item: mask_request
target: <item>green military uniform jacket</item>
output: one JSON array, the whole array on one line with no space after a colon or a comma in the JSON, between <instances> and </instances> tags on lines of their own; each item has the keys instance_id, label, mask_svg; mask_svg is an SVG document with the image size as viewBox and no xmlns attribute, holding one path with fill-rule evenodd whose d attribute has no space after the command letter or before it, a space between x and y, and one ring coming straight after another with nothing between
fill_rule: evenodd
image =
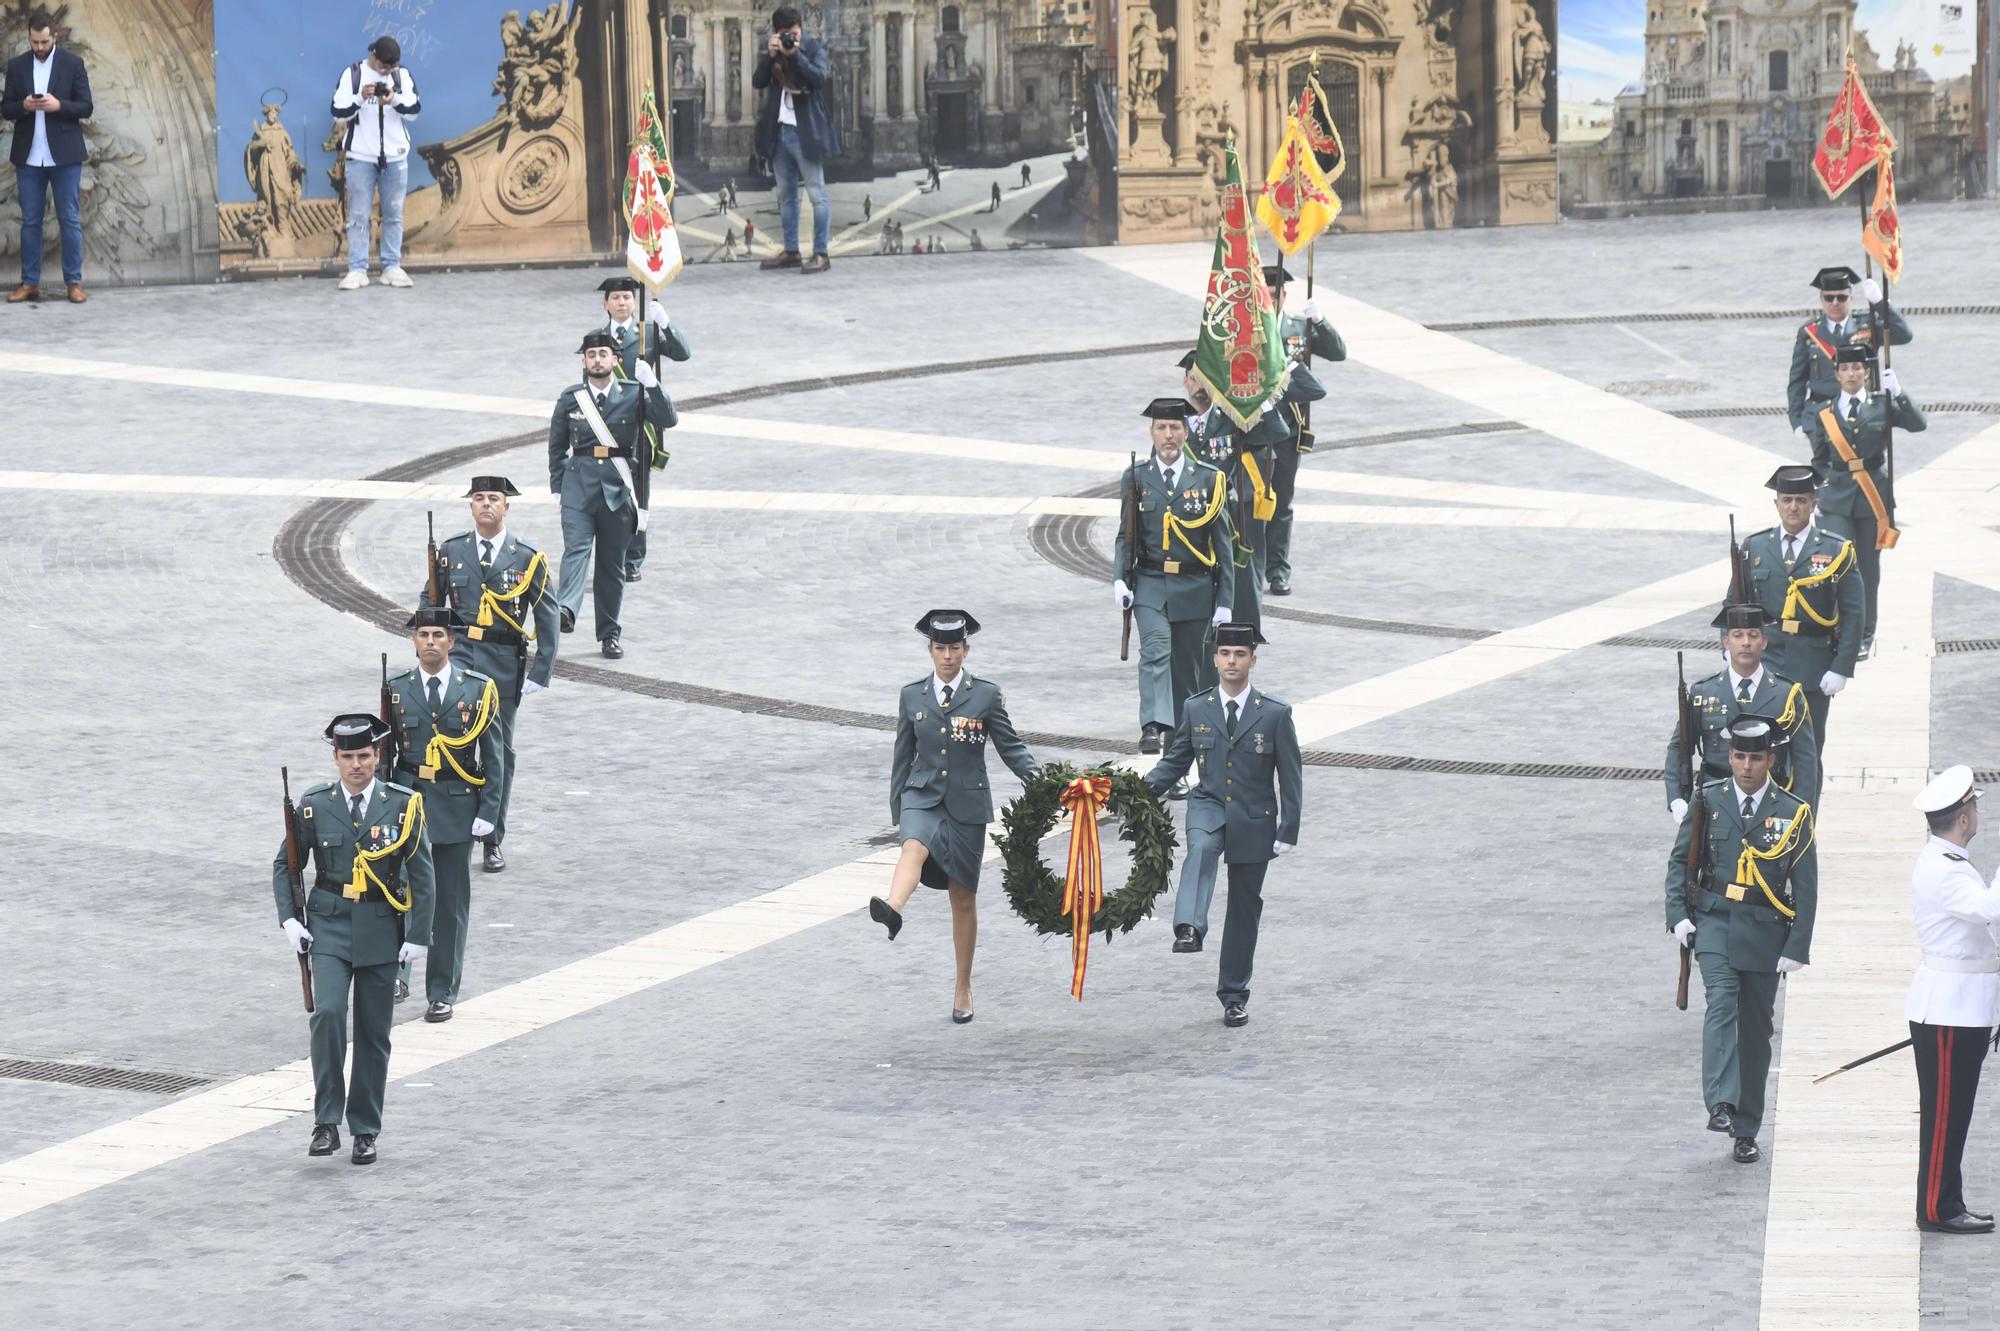
<instances>
[{"instance_id":1,"label":"green military uniform jacket","mask_svg":"<svg viewBox=\"0 0 2000 1331\"><path fill-rule=\"evenodd\" d=\"M357 829L343 789L337 781L308 788L298 803L300 833L310 861L302 866L307 897L305 926L313 937L312 950L360 966L395 964L403 941L429 946L435 897L435 877L423 798L410 788L377 779ZM280 921L295 918L282 841L274 861L274 889Z\"/></svg>"},{"instance_id":2,"label":"green military uniform jacket","mask_svg":"<svg viewBox=\"0 0 2000 1331\"><path fill-rule=\"evenodd\" d=\"M1836 331L1821 315L1803 324L1796 334L1787 385L1787 412L1793 429L1809 429L1807 422L1817 409L1817 403L1837 398L1839 390L1834 368L1834 352L1854 341L1853 333ZM1884 304L1889 345L1902 346L1913 341L1912 329L1889 301ZM1864 306L1854 311L1849 321L1855 329L1876 327L1872 309ZM1863 339L1879 347L1879 339Z\"/></svg>"},{"instance_id":3,"label":"green military uniform jacket","mask_svg":"<svg viewBox=\"0 0 2000 1331\"><path fill-rule=\"evenodd\" d=\"M552 413L548 442L551 492L561 496L566 506L577 506L586 502L593 487L601 487L607 507L614 511L633 502L629 491L609 458L595 456L593 451L603 447L577 403L576 394L590 395L592 390L586 381L572 385L559 396ZM635 468L651 452L651 446L641 440L641 405L643 401L646 425L671 429L679 418L670 400L660 388L643 389L637 383L614 378L606 389L606 405L600 410L614 446Z\"/></svg>"},{"instance_id":4,"label":"green military uniform jacket","mask_svg":"<svg viewBox=\"0 0 2000 1331\"><path fill-rule=\"evenodd\" d=\"M599 331L606 333L619 340L620 371L627 380L632 377L636 363L643 358L650 362L662 355L675 362L685 362L691 358L691 348L684 335L671 321L662 329L634 315L634 326L621 327L608 319Z\"/></svg>"},{"instance_id":5,"label":"green military uniform jacket","mask_svg":"<svg viewBox=\"0 0 2000 1331\"><path fill-rule=\"evenodd\" d=\"M1237 564L1246 567L1250 559L1246 533L1256 517L1256 505L1260 495L1266 496L1266 505L1276 502L1271 490L1277 449L1291 446L1302 426L1301 405L1325 398L1327 391L1307 367L1293 366L1281 398L1269 406L1246 431L1237 425L1218 404L1190 432L1187 449L1195 457L1222 471L1229 478L1232 524L1239 541Z\"/></svg>"},{"instance_id":6,"label":"green military uniform jacket","mask_svg":"<svg viewBox=\"0 0 2000 1331\"><path fill-rule=\"evenodd\" d=\"M929 675L904 687L900 696L891 779L891 818L900 823L904 806L922 809L942 807L952 819L982 825L994 819L986 766L986 746L990 741L1007 767L1025 782L1037 769L1029 750L1012 726L1000 687L962 671L954 683L951 706L941 708Z\"/></svg>"},{"instance_id":7,"label":"green military uniform jacket","mask_svg":"<svg viewBox=\"0 0 2000 1331\"><path fill-rule=\"evenodd\" d=\"M1680 826L1667 868L1665 914L1669 930L1690 917L1696 922L1695 952L1718 956L1736 970L1774 972L1781 957L1808 964L1816 907L1816 831L1810 804L1770 783L1747 826L1741 815L1741 795L1732 778L1705 783L1701 827L1692 813ZM1691 882L1686 863L1693 836L1706 838L1701 881ZM1688 915L1689 893L1694 893L1695 914Z\"/></svg>"},{"instance_id":8,"label":"green military uniform jacket","mask_svg":"<svg viewBox=\"0 0 2000 1331\"><path fill-rule=\"evenodd\" d=\"M395 731L399 779L423 792L432 843L443 845L472 841L471 825L475 818L498 822L506 775L499 716L501 701L497 686L490 676L452 664L449 682L441 691L441 708L433 713L427 695L426 676L415 666L391 678L396 714L389 720Z\"/></svg>"},{"instance_id":9,"label":"green military uniform jacket","mask_svg":"<svg viewBox=\"0 0 2000 1331\"><path fill-rule=\"evenodd\" d=\"M1847 441L1887 504L1892 497L1887 484L1887 449L1891 436L1891 426L1911 433L1927 430L1926 418L1905 393L1893 395L1864 389L1858 396L1857 420L1840 422ZM1835 449L1817 410L1810 413L1803 427L1812 445L1812 464L1819 473L1818 507L1823 513L1848 517L1871 516L1873 511L1848 463ZM1835 400L1829 405L1838 410L1837 388Z\"/></svg>"},{"instance_id":10,"label":"green military uniform jacket","mask_svg":"<svg viewBox=\"0 0 2000 1331\"><path fill-rule=\"evenodd\" d=\"M1234 740L1228 736L1225 704L1218 687L1204 690L1187 699L1182 718L1159 761L1145 778L1156 794L1163 794L1198 764L1200 778L1187 799L1188 829L1222 834L1226 863L1257 863L1273 859L1273 842L1298 843L1302 790L1302 759L1290 707L1252 687L1242 699Z\"/></svg>"},{"instance_id":11,"label":"green military uniform jacket","mask_svg":"<svg viewBox=\"0 0 2000 1331\"><path fill-rule=\"evenodd\" d=\"M1121 482L1121 509L1113 563L1119 577L1125 577L1136 552L1138 575L1131 589L1135 606L1162 612L1170 621L1211 618L1215 608L1230 609L1234 592L1233 530L1227 504L1228 484L1221 471L1184 452L1172 493L1154 457L1127 467ZM1131 551L1129 541L1136 490L1139 549Z\"/></svg>"},{"instance_id":12,"label":"green military uniform jacket","mask_svg":"<svg viewBox=\"0 0 2000 1331\"><path fill-rule=\"evenodd\" d=\"M1851 541L1812 522L1800 532L1793 563L1788 566L1783 559L1784 533L1778 526L1756 532L1743 541L1754 600L1778 622L1768 626L1764 665L1814 692L1828 670L1850 679L1854 676L1863 628L1864 588L1858 572L1857 553Z\"/></svg>"},{"instance_id":13,"label":"green military uniform jacket","mask_svg":"<svg viewBox=\"0 0 2000 1331\"><path fill-rule=\"evenodd\" d=\"M1820 796L1821 764L1811 716L1800 684L1773 671L1767 659L1748 707L1738 702L1730 669L1691 684L1688 692L1695 712L1704 781L1730 776L1729 744L1720 734L1727 723L1746 713L1775 719L1789 740L1773 771L1773 784L1815 804ZM1687 770L1677 722L1669 734L1664 772L1668 801L1693 798L1686 781Z\"/></svg>"},{"instance_id":14,"label":"green military uniform jacket","mask_svg":"<svg viewBox=\"0 0 2000 1331\"><path fill-rule=\"evenodd\" d=\"M1343 339L1325 319L1309 321L1299 315L1285 314L1280 321L1280 330L1287 356L1303 365L1301 357L1308 352L1314 359L1340 363L1346 359L1347 351ZM1314 440L1313 432L1305 426L1304 414L1295 403L1282 407L1288 425L1289 445L1300 453L1311 453Z\"/></svg>"},{"instance_id":15,"label":"green military uniform jacket","mask_svg":"<svg viewBox=\"0 0 2000 1331\"><path fill-rule=\"evenodd\" d=\"M487 568L480 565L478 531L463 532L448 538L439 548L447 566L447 598L466 623L454 635L452 664L490 676L500 685L504 702L517 705L524 677L546 687L550 680L559 640L559 609L555 593L555 577L547 556L507 528ZM420 604L429 606L428 582L419 591ZM522 670L530 642L534 647L532 663Z\"/></svg>"}]
</instances>

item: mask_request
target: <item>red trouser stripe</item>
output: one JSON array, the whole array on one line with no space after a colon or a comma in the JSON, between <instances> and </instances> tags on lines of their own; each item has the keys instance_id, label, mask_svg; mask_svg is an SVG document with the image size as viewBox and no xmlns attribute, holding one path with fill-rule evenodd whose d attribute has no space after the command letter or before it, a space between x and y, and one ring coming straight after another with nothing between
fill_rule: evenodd
<instances>
[{"instance_id":1,"label":"red trouser stripe","mask_svg":"<svg viewBox=\"0 0 2000 1331\"><path fill-rule=\"evenodd\" d=\"M1930 1164L1926 1184L1926 1218L1933 1223L1939 1221L1938 1204L1948 1133L1950 1101L1951 1046L1953 1033L1951 1028L1939 1028L1936 1035L1938 1046L1938 1090L1930 1151Z\"/></svg>"}]
</instances>

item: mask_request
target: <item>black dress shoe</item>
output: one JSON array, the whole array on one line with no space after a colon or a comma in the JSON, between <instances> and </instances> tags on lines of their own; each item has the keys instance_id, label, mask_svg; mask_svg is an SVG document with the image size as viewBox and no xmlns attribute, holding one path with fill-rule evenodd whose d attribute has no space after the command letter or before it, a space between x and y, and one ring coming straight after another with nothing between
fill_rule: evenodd
<instances>
[{"instance_id":1,"label":"black dress shoe","mask_svg":"<svg viewBox=\"0 0 2000 1331\"><path fill-rule=\"evenodd\" d=\"M624 571L624 580L628 583L635 583L641 580L641 569L637 566L628 566Z\"/></svg>"},{"instance_id":2,"label":"black dress shoe","mask_svg":"<svg viewBox=\"0 0 2000 1331\"><path fill-rule=\"evenodd\" d=\"M506 866L506 861L497 843L488 842L484 844L483 859L483 870L488 873L497 873L503 871Z\"/></svg>"},{"instance_id":3,"label":"black dress shoe","mask_svg":"<svg viewBox=\"0 0 2000 1331\"><path fill-rule=\"evenodd\" d=\"M1139 751L1143 754L1155 754L1160 753L1162 749L1161 738L1162 728L1153 722L1142 726L1142 731Z\"/></svg>"},{"instance_id":4,"label":"black dress shoe","mask_svg":"<svg viewBox=\"0 0 2000 1331\"><path fill-rule=\"evenodd\" d=\"M1965 1214L1977 1220L1993 1222L1995 1217L1989 1213L1985 1213L1975 1212L1968 1209Z\"/></svg>"},{"instance_id":5,"label":"black dress shoe","mask_svg":"<svg viewBox=\"0 0 2000 1331\"><path fill-rule=\"evenodd\" d=\"M1292 590L1289 578L1284 575L1278 575L1271 578L1268 585L1268 595L1283 597L1290 595Z\"/></svg>"},{"instance_id":6,"label":"black dress shoe","mask_svg":"<svg viewBox=\"0 0 2000 1331\"><path fill-rule=\"evenodd\" d=\"M368 1165L376 1162L378 1153L375 1144L376 1139L374 1134L357 1134L354 1139L351 1157L352 1163L359 1165Z\"/></svg>"},{"instance_id":7,"label":"black dress shoe","mask_svg":"<svg viewBox=\"0 0 2000 1331\"><path fill-rule=\"evenodd\" d=\"M1175 953L1196 953L1202 951L1202 942L1191 924L1175 924L1174 929L1174 940L1171 951Z\"/></svg>"},{"instance_id":8,"label":"black dress shoe","mask_svg":"<svg viewBox=\"0 0 2000 1331\"><path fill-rule=\"evenodd\" d=\"M1714 1107L1707 1124L1707 1130L1718 1133L1732 1134L1734 1106L1726 1103L1721 1103Z\"/></svg>"},{"instance_id":9,"label":"black dress shoe","mask_svg":"<svg viewBox=\"0 0 2000 1331\"><path fill-rule=\"evenodd\" d=\"M429 1023L438 1023L449 1021L453 1014L453 1008L451 1004L443 1001L432 1001L428 1005L423 1019Z\"/></svg>"},{"instance_id":10,"label":"black dress shoe","mask_svg":"<svg viewBox=\"0 0 2000 1331\"><path fill-rule=\"evenodd\" d=\"M1969 1212L1962 1212L1958 1215L1938 1222L1918 1221L1916 1227L1925 1232L1953 1234L1978 1234L1994 1232L1995 1222L1991 1217L1978 1217Z\"/></svg>"},{"instance_id":11,"label":"black dress shoe","mask_svg":"<svg viewBox=\"0 0 2000 1331\"><path fill-rule=\"evenodd\" d=\"M340 1148L341 1141L338 1126L331 1124L317 1124L314 1128L309 1149L309 1156L329 1156Z\"/></svg>"},{"instance_id":12,"label":"black dress shoe","mask_svg":"<svg viewBox=\"0 0 2000 1331\"><path fill-rule=\"evenodd\" d=\"M574 611L566 607L559 607L560 632L566 634L574 632L576 621L576 615Z\"/></svg>"},{"instance_id":13,"label":"black dress shoe","mask_svg":"<svg viewBox=\"0 0 2000 1331\"><path fill-rule=\"evenodd\" d=\"M1761 1152L1755 1140L1747 1137L1736 1137L1733 1143L1732 1158L1736 1163L1743 1164L1755 1163L1761 1159Z\"/></svg>"},{"instance_id":14,"label":"black dress shoe","mask_svg":"<svg viewBox=\"0 0 2000 1331\"><path fill-rule=\"evenodd\" d=\"M1226 1004L1223 1018L1225 1026L1232 1027L1240 1027L1246 1025L1249 1019L1246 1002L1239 1001Z\"/></svg>"},{"instance_id":15,"label":"black dress shoe","mask_svg":"<svg viewBox=\"0 0 2000 1331\"><path fill-rule=\"evenodd\" d=\"M967 1024L973 1020L974 1014L970 1009L962 1010L954 1008L951 1014L951 1019L954 1024Z\"/></svg>"},{"instance_id":16,"label":"black dress shoe","mask_svg":"<svg viewBox=\"0 0 2000 1331\"><path fill-rule=\"evenodd\" d=\"M407 999L410 993L409 983L400 979L396 982L393 1001L399 1003Z\"/></svg>"},{"instance_id":17,"label":"black dress shoe","mask_svg":"<svg viewBox=\"0 0 2000 1331\"><path fill-rule=\"evenodd\" d=\"M618 638L614 637L602 640L600 651L602 656L608 659L620 659L625 654Z\"/></svg>"},{"instance_id":18,"label":"black dress shoe","mask_svg":"<svg viewBox=\"0 0 2000 1331\"><path fill-rule=\"evenodd\" d=\"M870 897L869 910L871 919L886 926L890 941L894 940L903 924L903 916L880 897Z\"/></svg>"}]
</instances>

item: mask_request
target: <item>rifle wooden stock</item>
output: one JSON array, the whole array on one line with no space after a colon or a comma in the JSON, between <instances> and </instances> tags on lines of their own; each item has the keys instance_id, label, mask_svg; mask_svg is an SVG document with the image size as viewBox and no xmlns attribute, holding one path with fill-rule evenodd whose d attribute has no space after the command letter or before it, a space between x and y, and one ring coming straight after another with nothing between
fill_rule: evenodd
<instances>
[{"instance_id":1,"label":"rifle wooden stock","mask_svg":"<svg viewBox=\"0 0 2000 1331\"><path fill-rule=\"evenodd\" d=\"M448 605L449 583L434 535L434 516L427 511L427 565L425 595L426 603L432 607Z\"/></svg>"},{"instance_id":2,"label":"rifle wooden stock","mask_svg":"<svg viewBox=\"0 0 2000 1331\"><path fill-rule=\"evenodd\" d=\"M1689 1003L1689 989L1690 985L1692 948L1684 945L1680 950L1675 1003L1678 1011L1686 1011Z\"/></svg>"},{"instance_id":3,"label":"rifle wooden stock","mask_svg":"<svg viewBox=\"0 0 2000 1331\"><path fill-rule=\"evenodd\" d=\"M289 792L288 768L281 768L285 856L290 892L295 914L302 927L306 924L306 907L303 873L305 853L295 806ZM316 1010L309 955L300 951L297 955L305 1011L310 1014Z\"/></svg>"}]
</instances>

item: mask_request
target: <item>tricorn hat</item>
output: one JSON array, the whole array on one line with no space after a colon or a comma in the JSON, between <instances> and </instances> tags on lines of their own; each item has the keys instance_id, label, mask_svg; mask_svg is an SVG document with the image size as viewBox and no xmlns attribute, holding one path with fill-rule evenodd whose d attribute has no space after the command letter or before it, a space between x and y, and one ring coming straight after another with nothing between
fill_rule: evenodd
<instances>
[{"instance_id":1,"label":"tricorn hat","mask_svg":"<svg viewBox=\"0 0 2000 1331\"><path fill-rule=\"evenodd\" d=\"M1853 284L1860 280L1860 276L1849 267L1841 265L1820 268L1809 284L1822 292L1843 291L1850 290Z\"/></svg>"},{"instance_id":2,"label":"tricorn hat","mask_svg":"<svg viewBox=\"0 0 2000 1331\"><path fill-rule=\"evenodd\" d=\"M979 623L970 613L956 609L932 609L920 618L915 625L918 632L924 634L934 643L942 645L963 642L980 629Z\"/></svg>"},{"instance_id":3,"label":"tricorn hat","mask_svg":"<svg viewBox=\"0 0 2000 1331\"><path fill-rule=\"evenodd\" d=\"M443 628L455 634L460 626L460 621L455 611L448 606L424 606L418 608L406 623L406 627L413 630L423 628Z\"/></svg>"},{"instance_id":4,"label":"tricorn hat","mask_svg":"<svg viewBox=\"0 0 2000 1331\"><path fill-rule=\"evenodd\" d=\"M390 734L390 728L375 716L368 714L340 714L325 728L324 735L337 750L355 750L371 748Z\"/></svg>"},{"instance_id":5,"label":"tricorn hat","mask_svg":"<svg viewBox=\"0 0 2000 1331\"><path fill-rule=\"evenodd\" d=\"M1262 272L1267 287L1275 289L1282 286L1291 279L1291 274L1283 267L1282 263L1264 266Z\"/></svg>"},{"instance_id":6,"label":"tricorn hat","mask_svg":"<svg viewBox=\"0 0 2000 1331\"><path fill-rule=\"evenodd\" d=\"M629 276L620 276L604 279L597 288L599 292L608 294L622 291L629 292L638 292L640 285L637 280Z\"/></svg>"},{"instance_id":7,"label":"tricorn hat","mask_svg":"<svg viewBox=\"0 0 2000 1331\"><path fill-rule=\"evenodd\" d=\"M521 494L506 476L474 476L471 481L469 490L464 497L469 497L480 492L497 492L509 497L515 497Z\"/></svg>"},{"instance_id":8,"label":"tricorn hat","mask_svg":"<svg viewBox=\"0 0 2000 1331\"><path fill-rule=\"evenodd\" d=\"M1185 423L1187 417L1197 414L1196 408L1184 398L1174 397L1164 397L1152 400L1142 411L1142 416L1155 420L1167 420Z\"/></svg>"},{"instance_id":9,"label":"tricorn hat","mask_svg":"<svg viewBox=\"0 0 2000 1331\"><path fill-rule=\"evenodd\" d=\"M1247 647L1252 649L1266 642L1256 627L1248 623L1226 622L1214 627L1215 647Z\"/></svg>"},{"instance_id":10,"label":"tricorn hat","mask_svg":"<svg viewBox=\"0 0 2000 1331\"><path fill-rule=\"evenodd\" d=\"M1197 356L1197 350L1191 349L1176 362L1179 368L1186 370L1194 368Z\"/></svg>"},{"instance_id":11,"label":"tricorn hat","mask_svg":"<svg viewBox=\"0 0 2000 1331\"><path fill-rule=\"evenodd\" d=\"M1725 631L1741 628L1765 628L1776 620L1759 605L1754 603L1726 604L1711 622L1712 626Z\"/></svg>"},{"instance_id":12,"label":"tricorn hat","mask_svg":"<svg viewBox=\"0 0 2000 1331\"><path fill-rule=\"evenodd\" d=\"M1781 727L1770 718L1744 712L1725 724L1722 734L1732 751L1748 753L1774 752L1788 741Z\"/></svg>"},{"instance_id":13,"label":"tricorn hat","mask_svg":"<svg viewBox=\"0 0 2000 1331\"><path fill-rule=\"evenodd\" d=\"M1766 487L1781 495L1809 495L1816 492L1816 470L1808 465L1780 465L1766 482Z\"/></svg>"},{"instance_id":14,"label":"tricorn hat","mask_svg":"<svg viewBox=\"0 0 2000 1331\"><path fill-rule=\"evenodd\" d=\"M1835 364L1872 364L1875 358L1873 347L1866 343L1857 343L1851 342L1836 349Z\"/></svg>"},{"instance_id":15,"label":"tricorn hat","mask_svg":"<svg viewBox=\"0 0 2000 1331\"><path fill-rule=\"evenodd\" d=\"M595 347L602 347L616 352L620 349L618 340L608 333L596 330L592 330L584 335L576 353L581 354Z\"/></svg>"}]
</instances>

